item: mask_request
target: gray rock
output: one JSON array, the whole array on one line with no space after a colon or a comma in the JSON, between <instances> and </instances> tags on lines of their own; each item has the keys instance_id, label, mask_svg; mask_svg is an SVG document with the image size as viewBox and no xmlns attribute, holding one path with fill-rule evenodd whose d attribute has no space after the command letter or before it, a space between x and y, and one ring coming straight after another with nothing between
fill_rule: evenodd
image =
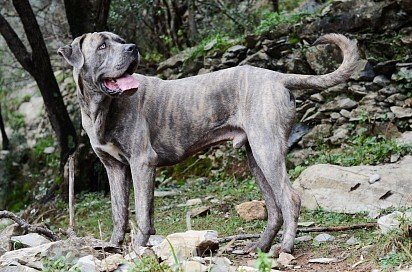
<instances>
[{"instance_id":1,"label":"gray rock","mask_svg":"<svg viewBox=\"0 0 412 272\"><path fill-rule=\"evenodd\" d=\"M189 48L160 63L157 69L157 73L160 73L169 68L175 68L180 66L189 58L196 48Z\"/></svg>"},{"instance_id":2,"label":"gray rock","mask_svg":"<svg viewBox=\"0 0 412 272\"><path fill-rule=\"evenodd\" d=\"M320 124L316 126L311 130L311 131L304 136L303 135L302 139L299 143L300 146L305 147L310 147L316 145L318 141L327 138L331 135L331 131L332 127L330 124Z\"/></svg>"},{"instance_id":3,"label":"gray rock","mask_svg":"<svg viewBox=\"0 0 412 272\"><path fill-rule=\"evenodd\" d=\"M346 242L346 244L351 245L355 245L359 243L357 239L353 236L351 236Z\"/></svg>"},{"instance_id":4,"label":"gray rock","mask_svg":"<svg viewBox=\"0 0 412 272\"><path fill-rule=\"evenodd\" d=\"M161 235L151 235L149 238L147 245L148 246L155 246L159 245L164 241L165 237Z\"/></svg>"},{"instance_id":5,"label":"gray rock","mask_svg":"<svg viewBox=\"0 0 412 272\"><path fill-rule=\"evenodd\" d=\"M320 233L322 234L318 234L313 240L316 242L320 243L331 242L335 240L335 237L326 233Z\"/></svg>"},{"instance_id":6,"label":"gray rock","mask_svg":"<svg viewBox=\"0 0 412 272\"><path fill-rule=\"evenodd\" d=\"M13 242L17 242L21 244L26 247L33 247L48 243L52 242L51 241L43 236L36 233L30 233L28 234L19 236L15 236L11 237L11 241Z\"/></svg>"},{"instance_id":7,"label":"gray rock","mask_svg":"<svg viewBox=\"0 0 412 272\"><path fill-rule=\"evenodd\" d=\"M351 77L351 79L361 81L371 81L374 79L375 75L372 65L366 60L360 60L357 68L353 73Z\"/></svg>"},{"instance_id":8,"label":"gray rock","mask_svg":"<svg viewBox=\"0 0 412 272\"><path fill-rule=\"evenodd\" d=\"M310 98L312 101L319 102L323 102L324 100L323 96L319 93L317 93L312 95L311 94Z\"/></svg>"},{"instance_id":9,"label":"gray rock","mask_svg":"<svg viewBox=\"0 0 412 272\"><path fill-rule=\"evenodd\" d=\"M41 114L44 109L44 105L43 98L41 97L31 97L30 101L22 103L17 111L24 116L24 120L27 128L34 128L35 125L38 124L38 120L41 115Z\"/></svg>"},{"instance_id":10,"label":"gray rock","mask_svg":"<svg viewBox=\"0 0 412 272\"><path fill-rule=\"evenodd\" d=\"M397 163L375 166L363 166L345 167L321 164L312 166L306 169L293 184L301 196L302 202L302 206L309 209L314 209L320 207L328 211L352 213L377 211L391 207L408 207L412 206L412 184L410 181L412 178L412 156L406 156ZM369 185L369 177L376 173L380 173L381 181Z\"/></svg>"},{"instance_id":11,"label":"gray rock","mask_svg":"<svg viewBox=\"0 0 412 272\"><path fill-rule=\"evenodd\" d=\"M405 131L405 132L401 134L401 136L395 139L396 143L399 145L403 145L412 144L412 131Z\"/></svg>"},{"instance_id":12,"label":"gray rock","mask_svg":"<svg viewBox=\"0 0 412 272\"><path fill-rule=\"evenodd\" d=\"M305 235L303 236L302 236L295 238L295 242L299 243L312 241L313 239L314 238L310 235Z\"/></svg>"},{"instance_id":13,"label":"gray rock","mask_svg":"<svg viewBox=\"0 0 412 272\"><path fill-rule=\"evenodd\" d=\"M288 146L289 148L295 145L302 137L308 133L311 129L310 127L304 124L300 123L298 123L293 126L292 130L288 139Z\"/></svg>"},{"instance_id":14,"label":"gray rock","mask_svg":"<svg viewBox=\"0 0 412 272\"><path fill-rule=\"evenodd\" d=\"M26 266L17 263L13 263L8 266L2 267L0 267L0 272L38 272L39 270Z\"/></svg>"},{"instance_id":15,"label":"gray rock","mask_svg":"<svg viewBox=\"0 0 412 272\"><path fill-rule=\"evenodd\" d=\"M412 108L405 108L396 106L392 106L391 108L390 106L390 110L395 114L396 118L402 119L403 118L408 118L412 117Z\"/></svg>"},{"instance_id":16,"label":"gray rock","mask_svg":"<svg viewBox=\"0 0 412 272\"><path fill-rule=\"evenodd\" d=\"M380 217L377 221L377 223L381 231L381 233L386 234L391 231L394 230L399 229L401 223L399 222L407 220L412 220L412 212L403 212L395 211L390 214Z\"/></svg>"},{"instance_id":17,"label":"gray rock","mask_svg":"<svg viewBox=\"0 0 412 272\"><path fill-rule=\"evenodd\" d=\"M182 271L195 272L203 272L207 271L207 267L204 265L198 262L194 261L184 261L181 265Z\"/></svg>"},{"instance_id":18,"label":"gray rock","mask_svg":"<svg viewBox=\"0 0 412 272\"><path fill-rule=\"evenodd\" d=\"M334 71L338 67L342 60L342 56L337 47L332 45L321 45L317 46L313 46L308 48L305 55L306 59L310 66L312 70L313 70L318 74L325 74Z\"/></svg>"},{"instance_id":19,"label":"gray rock","mask_svg":"<svg viewBox=\"0 0 412 272\"><path fill-rule=\"evenodd\" d=\"M202 200L199 198L195 198L197 199L190 199L186 201L186 206L191 206L198 205L202 204Z\"/></svg>"},{"instance_id":20,"label":"gray rock","mask_svg":"<svg viewBox=\"0 0 412 272\"><path fill-rule=\"evenodd\" d=\"M350 118L350 112L348 110L344 109L343 109L339 112L340 114L341 115L346 118Z\"/></svg>"},{"instance_id":21,"label":"gray rock","mask_svg":"<svg viewBox=\"0 0 412 272\"><path fill-rule=\"evenodd\" d=\"M332 112L330 116L332 120L336 120L340 118L342 116L340 114L336 112Z\"/></svg>"},{"instance_id":22,"label":"gray rock","mask_svg":"<svg viewBox=\"0 0 412 272\"><path fill-rule=\"evenodd\" d=\"M17 234L18 234L22 233L19 231L20 229L18 225L16 224L12 224L8 226L0 233L0 250L4 253L11 250L11 237ZM1 256L3 254L1 253L0 253Z\"/></svg>"},{"instance_id":23,"label":"gray rock","mask_svg":"<svg viewBox=\"0 0 412 272\"><path fill-rule=\"evenodd\" d=\"M47 154L51 154L55 152L55 147L51 147L53 146L49 147L46 147L43 151L43 153Z\"/></svg>"},{"instance_id":24,"label":"gray rock","mask_svg":"<svg viewBox=\"0 0 412 272\"><path fill-rule=\"evenodd\" d=\"M381 178L382 177L378 174L374 174L370 176L369 179L369 184L372 184L379 181Z\"/></svg>"},{"instance_id":25,"label":"gray rock","mask_svg":"<svg viewBox=\"0 0 412 272\"><path fill-rule=\"evenodd\" d=\"M381 87L384 87L390 84L390 80L383 75L379 75L377 76L373 79L373 83L374 83Z\"/></svg>"},{"instance_id":26,"label":"gray rock","mask_svg":"<svg viewBox=\"0 0 412 272\"><path fill-rule=\"evenodd\" d=\"M239 249L238 250L234 250L233 249L232 254L239 255L244 255L248 253L243 250Z\"/></svg>"},{"instance_id":27,"label":"gray rock","mask_svg":"<svg viewBox=\"0 0 412 272\"><path fill-rule=\"evenodd\" d=\"M349 130L345 127L340 127L336 129L335 129L332 136L329 139L330 142L335 145L339 144L345 141L349 136Z\"/></svg>"},{"instance_id":28,"label":"gray rock","mask_svg":"<svg viewBox=\"0 0 412 272\"><path fill-rule=\"evenodd\" d=\"M350 93L360 96L363 96L367 94L367 90L365 86L363 86L356 84L352 84L354 85L351 85L348 89Z\"/></svg>"},{"instance_id":29,"label":"gray rock","mask_svg":"<svg viewBox=\"0 0 412 272\"><path fill-rule=\"evenodd\" d=\"M383 75L388 78L390 78L392 74L396 71L396 64L400 61L396 60L388 60L390 61L381 62L375 65L374 68L375 73L379 75Z\"/></svg>"},{"instance_id":30,"label":"gray rock","mask_svg":"<svg viewBox=\"0 0 412 272\"><path fill-rule=\"evenodd\" d=\"M181 192L177 190L173 190L163 191L155 190L154 195L156 197L165 197L176 196L181 194Z\"/></svg>"},{"instance_id":31,"label":"gray rock","mask_svg":"<svg viewBox=\"0 0 412 272\"><path fill-rule=\"evenodd\" d=\"M349 98L336 98L336 99L321 106L319 110L319 111L323 112L324 111L339 111L343 109L349 110L354 108L357 107L358 103Z\"/></svg>"},{"instance_id":32,"label":"gray rock","mask_svg":"<svg viewBox=\"0 0 412 272\"><path fill-rule=\"evenodd\" d=\"M259 67L264 68L266 68L270 66L270 58L265 52L259 51L249 56L244 59L239 65L244 65L248 64Z\"/></svg>"},{"instance_id":33,"label":"gray rock","mask_svg":"<svg viewBox=\"0 0 412 272\"><path fill-rule=\"evenodd\" d=\"M391 95L384 101L392 104L395 104L396 102L400 102L406 99L407 97L403 94L398 93ZM402 102L401 104L403 104Z\"/></svg>"},{"instance_id":34,"label":"gray rock","mask_svg":"<svg viewBox=\"0 0 412 272\"><path fill-rule=\"evenodd\" d=\"M392 95L399 92L400 91L396 88L392 86L388 86L383 88L378 91L379 94L385 95L387 96Z\"/></svg>"},{"instance_id":35,"label":"gray rock","mask_svg":"<svg viewBox=\"0 0 412 272\"><path fill-rule=\"evenodd\" d=\"M92 255L88 255L80 258L79 259L76 264L80 269L82 272L95 271L99 271L100 261L97 259Z\"/></svg>"}]
</instances>

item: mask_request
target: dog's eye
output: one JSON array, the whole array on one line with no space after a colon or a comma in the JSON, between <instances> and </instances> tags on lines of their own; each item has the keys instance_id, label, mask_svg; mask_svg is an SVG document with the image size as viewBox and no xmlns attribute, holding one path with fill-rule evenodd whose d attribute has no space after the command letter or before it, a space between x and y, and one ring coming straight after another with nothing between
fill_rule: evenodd
<instances>
[{"instance_id":1,"label":"dog's eye","mask_svg":"<svg viewBox=\"0 0 412 272\"><path fill-rule=\"evenodd\" d=\"M98 48L98 50L101 50L106 48L106 43L105 42L101 44Z\"/></svg>"}]
</instances>

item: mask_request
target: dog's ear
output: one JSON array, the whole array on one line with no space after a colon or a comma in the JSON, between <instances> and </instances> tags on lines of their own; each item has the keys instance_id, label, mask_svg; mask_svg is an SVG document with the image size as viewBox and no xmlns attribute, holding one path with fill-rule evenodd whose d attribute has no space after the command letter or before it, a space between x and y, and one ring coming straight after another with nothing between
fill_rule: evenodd
<instances>
[{"instance_id":1,"label":"dog's ear","mask_svg":"<svg viewBox=\"0 0 412 272\"><path fill-rule=\"evenodd\" d=\"M84 62L84 57L81 48L85 35L81 35L83 36L78 37L73 41L71 45L67 45L59 48L57 52L60 55L64 57L67 62L75 68L79 69L83 66Z\"/></svg>"}]
</instances>

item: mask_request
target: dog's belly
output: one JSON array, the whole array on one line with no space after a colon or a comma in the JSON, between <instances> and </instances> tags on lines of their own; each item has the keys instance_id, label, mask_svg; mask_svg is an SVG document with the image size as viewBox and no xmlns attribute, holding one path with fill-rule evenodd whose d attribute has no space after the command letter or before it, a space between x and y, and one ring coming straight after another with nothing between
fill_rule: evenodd
<instances>
[{"instance_id":1,"label":"dog's belly","mask_svg":"<svg viewBox=\"0 0 412 272\"><path fill-rule=\"evenodd\" d=\"M153 147L156 152L158 156L158 166L168 166L173 165L180 162L190 156L204 149L226 141L233 141L233 148L241 148L247 141L247 135L242 129L238 128L225 128L205 135L200 139L189 146L185 147L178 145L173 146L155 145Z\"/></svg>"}]
</instances>

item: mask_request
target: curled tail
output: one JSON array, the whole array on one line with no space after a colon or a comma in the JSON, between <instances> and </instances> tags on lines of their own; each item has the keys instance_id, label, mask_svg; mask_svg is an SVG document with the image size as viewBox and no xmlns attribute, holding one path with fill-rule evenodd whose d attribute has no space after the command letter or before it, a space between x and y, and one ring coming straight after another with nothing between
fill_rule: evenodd
<instances>
[{"instance_id":1,"label":"curled tail","mask_svg":"<svg viewBox=\"0 0 412 272\"><path fill-rule=\"evenodd\" d=\"M289 89L325 89L344 82L349 79L349 78L357 67L359 57L356 40L351 40L340 34L327 34L322 36L315 41L314 45L331 43L337 45L341 49L343 56L343 61L337 70L328 74L320 75L309 75L289 74L285 74L283 81L284 86Z\"/></svg>"}]
</instances>

